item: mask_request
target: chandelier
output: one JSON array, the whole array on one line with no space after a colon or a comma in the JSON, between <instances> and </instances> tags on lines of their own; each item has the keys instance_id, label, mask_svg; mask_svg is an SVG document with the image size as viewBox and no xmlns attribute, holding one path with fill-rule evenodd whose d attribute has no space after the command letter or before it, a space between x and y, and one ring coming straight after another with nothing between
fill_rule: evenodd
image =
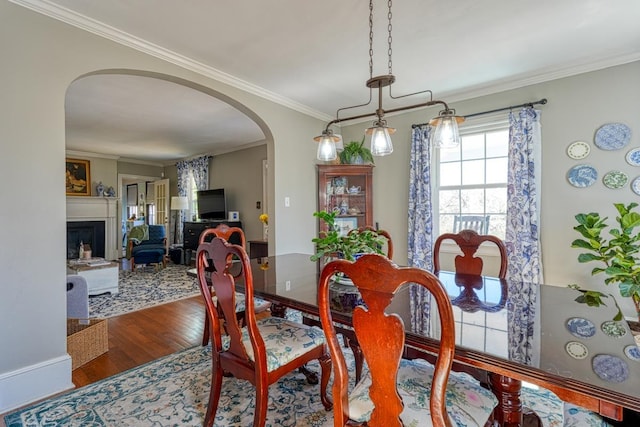
<instances>
[{"instance_id":1,"label":"chandelier","mask_svg":"<svg viewBox=\"0 0 640 427\"><path fill-rule=\"evenodd\" d=\"M323 161L331 161L337 159L337 152L336 143L341 143L341 137L333 133L331 126L343 122L367 117L376 116L372 126L366 129L365 134L370 136L370 149L373 156L384 156L393 153L393 147L390 135L394 133L396 129L388 127L385 118L385 113L392 113L441 104L443 108L436 117L430 120L428 124L436 128L432 140L434 147L441 148L456 147L460 142L458 124L464 121L464 118L455 114L455 110L451 109L443 100L433 100L433 95L430 89L399 96L392 96L391 87L395 81L395 77L392 73L392 0L388 0L388 75L373 76L373 0L369 0L369 78L365 84L369 89L369 102L362 104L340 108L336 112L336 118L327 124L321 135L313 139L318 142L317 159ZM382 93L384 87L389 87L389 96L392 100L420 94L429 93L428 101L413 105L385 110L382 106ZM340 111L366 106L372 103L374 89L378 89L378 107L374 112L340 118Z\"/></svg>"}]
</instances>

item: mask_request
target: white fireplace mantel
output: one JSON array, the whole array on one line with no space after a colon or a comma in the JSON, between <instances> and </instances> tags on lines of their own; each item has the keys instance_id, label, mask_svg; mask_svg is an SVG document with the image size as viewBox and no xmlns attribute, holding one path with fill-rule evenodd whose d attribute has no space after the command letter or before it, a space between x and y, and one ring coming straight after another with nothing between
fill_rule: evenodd
<instances>
[{"instance_id":1,"label":"white fireplace mantel","mask_svg":"<svg viewBox=\"0 0 640 427\"><path fill-rule=\"evenodd\" d=\"M116 260L119 258L118 253L117 238L118 234L117 219L118 199L114 197L89 197L67 196L66 200L67 216L67 221L105 221L105 258L109 260Z\"/></svg>"}]
</instances>

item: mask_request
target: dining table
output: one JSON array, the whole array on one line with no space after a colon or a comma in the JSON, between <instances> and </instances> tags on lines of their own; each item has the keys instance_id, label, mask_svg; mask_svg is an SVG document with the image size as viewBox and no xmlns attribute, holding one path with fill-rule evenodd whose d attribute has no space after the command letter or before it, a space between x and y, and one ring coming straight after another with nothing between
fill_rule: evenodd
<instances>
[{"instance_id":1,"label":"dining table","mask_svg":"<svg viewBox=\"0 0 640 427\"><path fill-rule=\"evenodd\" d=\"M523 282L486 276L464 275L449 271L440 271L435 274L446 289L454 310L456 341L454 369L470 373L493 391L500 402L493 416L497 424L507 426L523 425L523 417L532 413L521 406L520 391L524 382L548 389L564 401L575 404L614 420L622 420L624 408L640 413L640 352L627 322L622 318L614 295L602 294L603 305L591 306L583 302L581 290L566 286ZM274 314L280 309L298 310L313 323L319 314L317 291L322 264L310 260L310 254L293 253L251 259L254 296L271 301ZM439 351L437 312L429 310L428 298L418 307L410 302L414 295L408 286L397 294L389 310L398 313L405 323L405 357L432 360ZM339 330L349 334L352 306L358 303L358 293L353 285L336 280L330 290L332 320ZM412 324L412 310L421 320L419 325ZM243 293L245 284L241 280L236 282L236 289Z\"/></svg>"}]
</instances>

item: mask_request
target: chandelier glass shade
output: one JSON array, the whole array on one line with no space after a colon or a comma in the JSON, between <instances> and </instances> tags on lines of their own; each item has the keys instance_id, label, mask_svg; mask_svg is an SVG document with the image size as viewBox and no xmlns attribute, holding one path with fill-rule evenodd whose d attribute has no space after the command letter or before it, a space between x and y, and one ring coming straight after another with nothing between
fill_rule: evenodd
<instances>
[{"instance_id":1,"label":"chandelier glass shade","mask_svg":"<svg viewBox=\"0 0 640 427\"><path fill-rule=\"evenodd\" d=\"M395 133L396 129L387 127L385 120L374 122L373 127L367 128L365 132L366 135L370 135L370 150L373 156L383 156L391 154L393 151L393 147L390 135L391 134Z\"/></svg>"},{"instance_id":2,"label":"chandelier glass shade","mask_svg":"<svg viewBox=\"0 0 640 427\"><path fill-rule=\"evenodd\" d=\"M433 119L428 123L436 128L435 129L432 139L433 146L437 148L450 148L457 147L460 143L460 138L458 124L464 120L463 118L455 115L455 111L446 109L440 112L438 117Z\"/></svg>"},{"instance_id":3,"label":"chandelier glass shade","mask_svg":"<svg viewBox=\"0 0 640 427\"><path fill-rule=\"evenodd\" d=\"M393 147L390 135L394 133L396 129L388 127L385 118L385 113L397 112L441 104L444 108L437 117L431 120L429 124L437 128L434 133L434 146L440 148L457 146L460 141L458 126L465 118L455 115L455 110L450 109L444 101L434 100L430 89L399 96L392 96L391 87L395 81L395 77L392 73L392 36L391 13L392 0L388 0L388 74L373 77L373 0L369 0L369 73L370 77L366 82L370 95L367 103L341 108L337 110L335 119L329 122L321 135L314 138L318 144L317 159L321 161L334 161L337 157L337 151L336 144L341 142L341 138L337 138L333 133L330 126L347 121L369 117L377 115L377 119L370 128L366 129L366 134L371 135L370 144L370 150L373 156L384 156L393 153ZM389 86L389 98L396 99L420 94L429 93L428 101L413 105L386 110L382 107L382 88ZM378 89L378 108L373 112L340 118L339 113L343 110L367 106L372 102L374 89Z\"/></svg>"},{"instance_id":4,"label":"chandelier glass shade","mask_svg":"<svg viewBox=\"0 0 640 427\"><path fill-rule=\"evenodd\" d=\"M334 161L337 157L337 148L336 150L337 143L342 141L341 137L335 136L330 129L323 131L322 135L315 137L314 140L318 142L317 155L317 159L323 161Z\"/></svg>"}]
</instances>

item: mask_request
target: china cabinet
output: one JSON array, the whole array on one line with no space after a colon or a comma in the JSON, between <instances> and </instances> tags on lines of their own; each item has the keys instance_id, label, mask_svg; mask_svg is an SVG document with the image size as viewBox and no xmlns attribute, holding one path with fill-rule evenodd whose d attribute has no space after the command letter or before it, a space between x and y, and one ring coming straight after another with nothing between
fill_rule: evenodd
<instances>
[{"instance_id":1,"label":"china cabinet","mask_svg":"<svg viewBox=\"0 0 640 427\"><path fill-rule=\"evenodd\" d=\"M337 213L336 222L340 229L340 234L345 234L352 229L369 225L373 226L372 192L373 180L373 165L344 165L317 165L318 181L318 210L333 211ZM320 231L326 231L326 225L320 222Z\"/></svg>"}]
</instances>

